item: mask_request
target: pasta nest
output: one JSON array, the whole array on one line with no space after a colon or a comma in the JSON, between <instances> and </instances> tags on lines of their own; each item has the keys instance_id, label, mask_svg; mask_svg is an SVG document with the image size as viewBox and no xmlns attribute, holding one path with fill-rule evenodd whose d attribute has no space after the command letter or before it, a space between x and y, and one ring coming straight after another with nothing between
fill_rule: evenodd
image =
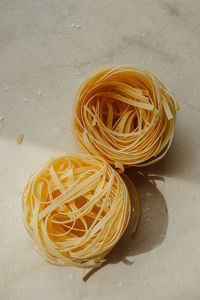
<instances>
[{"instance_id":1,"label":"pasta nest","mask_svg":"<svg viewBox=\"0 0 200 300\"><path fill-rule=\"evenodd\" d=\"M114 246L123 234L129 221L130 213L130 200L128 191L126 185L119 174L106 162L100 158L88 155L74 154L61 154L51 158L51 159L43 164L30 176L24 190L22 199L23 215L25 227L32 238L36 243L38 247L38 251L51 263L61 265L68 265L86 268L91 268L100 266L104 258L107 254Z\"/></svg>"},{"instance_id":2,"label":"pasta nest","mask_svg":"<svg viewBox=\"0 0 200 300\"><path fill-rule=\"evenodd\" d=\"M144 166L152 164L160 159L165 155L171 144L174 132L174 128L176 117L176 112L179 108L179 104L175 98L165 87L157 77L148 71L143 69L130 66L108 66L100 69L90 74L80 87L76 95L74 103L73 126L74 133L82 148L91 154L103 157L110 164L123 171L124 166Z\"/></svg>"}]
</instances>

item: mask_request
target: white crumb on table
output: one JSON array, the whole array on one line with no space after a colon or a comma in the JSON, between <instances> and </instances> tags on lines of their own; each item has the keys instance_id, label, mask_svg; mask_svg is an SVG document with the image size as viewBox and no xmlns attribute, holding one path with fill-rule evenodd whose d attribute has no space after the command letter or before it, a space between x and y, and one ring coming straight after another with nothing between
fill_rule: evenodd
<instances>
[{"instance_id":1,"label":"white crumb on table","mask_svg":"<svg viewBox=\"0 0 200 300\"><path fill-rule=\"evenodd\" d=\"M123 281L120 281L118 285L118 287L120 287L124 284Z\"/></svg>"}]
</instances>

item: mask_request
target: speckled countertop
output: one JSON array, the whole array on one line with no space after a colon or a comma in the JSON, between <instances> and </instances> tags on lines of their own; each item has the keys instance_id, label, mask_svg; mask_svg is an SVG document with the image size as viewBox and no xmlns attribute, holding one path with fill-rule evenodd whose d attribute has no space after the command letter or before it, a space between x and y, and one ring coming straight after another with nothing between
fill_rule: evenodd
<instances>
[{"instance_id":1,"label":"speckled countertop","mask_svg":"<svg viewBox=\"0 0 200 300\"><path fill-rule=\"evenodd\" d=\"M200 108L199 91L200 65L200 2L195 0L156 1L84 0L45 0L41 1L27 0L0 0L0 196L0 299L5 300L58 300L77 299L142 300L146 299L161 300L196 300L200 299L200 220L199 216L200 206L200 125L199 112ZM56 152L81 152L72 135L70 124L71 107L75 93L81 82L90 71L105 64L130 64L143 66L153 72L175 93L181 104L181 110L178 114L174 141L168 154L163 160L155 165L142 170L144 177L131 169L129 175L137 185L141 197L142 214L138 230L134 236L126 235L108 258L108 264L90 276L85 283L82 279L87 272L77 269L56 267L48 264L32 250L21 220L21 194L29 173ZM24 133L24 139L21 145L15 144L19 133Z\"/></svg>"}]
</instances>

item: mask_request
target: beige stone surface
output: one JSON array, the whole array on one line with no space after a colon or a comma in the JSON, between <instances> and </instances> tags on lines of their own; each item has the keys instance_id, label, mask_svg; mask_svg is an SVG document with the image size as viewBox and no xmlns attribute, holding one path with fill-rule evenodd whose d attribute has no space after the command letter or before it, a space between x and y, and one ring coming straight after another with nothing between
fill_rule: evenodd
<instances>
[{"instance_id":1,"label":"beige stone surface","mask_svg":"<svg viewBox=\"0 0 200 300\"><path fill-rule=\"evenodd\" d=\"M146 299L161 300L196 300L200 299L200 153L200 121L199 117L200 105L199 93L200 63L200 2L195 0L154 1L108 0L45 0L41 1L27 0L0 0L0 174L0 300L46 300L89 299L140 300ZM174 140L170 151L162 161L153 166L142 169L140 175L135 168L127 172L137 185L141 198L142 214L138 230L133 237L127 233L108 258L108 264L90 276L85 283L82 279L87 272L79 269L56 267L48 264L32 249L21 220L21 194L27 178L32 170L56 152L81 152L75 141L70 126L71 110L74 96L81 82L90 71L105 64L130 64L143 66L153 72L175 93L181 104L181 110L178 115ZM20 132L25 135L21 145L15 143Z\"/></svg>"}]
</instances>

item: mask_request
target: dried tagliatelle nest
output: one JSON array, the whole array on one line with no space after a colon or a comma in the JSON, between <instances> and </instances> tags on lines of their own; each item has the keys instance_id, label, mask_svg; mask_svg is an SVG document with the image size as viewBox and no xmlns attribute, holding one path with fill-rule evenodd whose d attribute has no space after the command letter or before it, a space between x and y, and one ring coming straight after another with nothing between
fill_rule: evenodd
<instances>
[{"instance_id":1,"label":"dried tagliatelle nest","mask_svg":"<svg viewBox=\"0 0 200 300\"><path fill-rule=\"evenodd\" d=\"M107 162L123 171L124 166L144 166L152 164L160 159L165 155L171 144L174 132L174 128L176 117L176 112L179 108L179 104L173 95L169 92L158 78L147 70L130 66L110 66L99 69L88 76L79 89L75 97L73 119L73 127L75 135L84 150L91 154L95 154L104 158Z\"/></svg>"},{"instance_id":2,"label":"dried tagliatelle nest","mask_svg":"<svg viewBox=\"0 0 200 300\"><path fill-rule=\"evenodd\" d=\"M130 200L126 185L118 173L112 168L103 159L92 156L77 154L62 154L53 157L37 169L28 180L22 198L23 216L26 229L37 245L40 253L50 262L54 264L65 265L69 265L86 268L96 267L100 266L104 258L108 253L112 249L123 234L127 226L130 215ZM138 207L139 200L136 192L135 196Z\"/></svg>"}]
</instances>

